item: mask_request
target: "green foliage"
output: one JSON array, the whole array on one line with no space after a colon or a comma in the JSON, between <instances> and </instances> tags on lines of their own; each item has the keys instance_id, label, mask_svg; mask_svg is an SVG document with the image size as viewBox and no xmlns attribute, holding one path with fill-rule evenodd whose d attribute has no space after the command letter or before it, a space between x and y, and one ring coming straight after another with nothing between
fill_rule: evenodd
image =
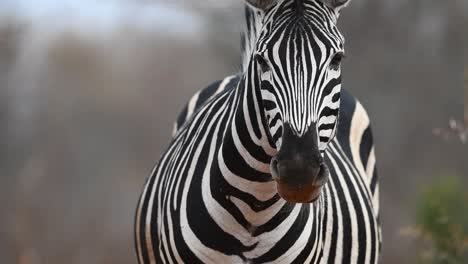
<instances>
[{"instance_id":1,"label":"green foliage","mask_svg":"<svg viewBox=\"0 0 468 264\"><path fill-rule=\"evenodd\" d=\"M417 203L416 218L418 232L426 245L426 248L420 257L421 263L456 264L468 263L468 194L467 190L468 186L463 184L460 178L453 177L443 177L428 185L423 191L420 196Z\"/></svg>"}]
</instances>

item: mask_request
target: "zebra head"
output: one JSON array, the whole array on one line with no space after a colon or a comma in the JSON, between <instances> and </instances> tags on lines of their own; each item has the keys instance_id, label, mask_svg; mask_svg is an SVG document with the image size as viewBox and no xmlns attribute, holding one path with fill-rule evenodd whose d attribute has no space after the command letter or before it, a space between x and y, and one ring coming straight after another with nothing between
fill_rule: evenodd
<instances>
[{"instance_id":1,"label":"zebra head","mask_svg":"<svg viewBox=\"0 0 468 264\"><path fill-rule=\"evenodd\" d=\"M303 203L312 202L318 199L321 189L328 179L329 171L323 157L328 144L335 137L340 103L341 79L341 61L344 55L344 40L336 25L340 11L351 0L246 0L264 16L250 57L249 72L253 81L259 85L263 104L264 115L270 138L279 153L272 158L270 166L272 176L276 180L279 196L290 202Z\"/></svg>"}]
</instances>

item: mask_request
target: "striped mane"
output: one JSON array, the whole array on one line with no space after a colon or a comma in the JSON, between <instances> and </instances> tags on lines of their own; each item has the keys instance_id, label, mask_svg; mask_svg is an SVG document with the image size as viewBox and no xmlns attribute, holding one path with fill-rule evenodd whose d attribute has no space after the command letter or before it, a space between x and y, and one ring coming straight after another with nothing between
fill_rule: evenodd
<instances>
[{"instance_id":1,"label":"striped mane","mask_svg":"<svg viewBox=\"0 0 468 264\"><path fill-rule=\"evenodd\" d=\"M256 9L250 5L246 4L244 8L245 10L245 23L243 32L241 34L241 45L242 67L242 72L246 71L252 54L254 50L260 31L262 25L262 21L264 13L260 9Z\"/></svg>"}]
</instances>

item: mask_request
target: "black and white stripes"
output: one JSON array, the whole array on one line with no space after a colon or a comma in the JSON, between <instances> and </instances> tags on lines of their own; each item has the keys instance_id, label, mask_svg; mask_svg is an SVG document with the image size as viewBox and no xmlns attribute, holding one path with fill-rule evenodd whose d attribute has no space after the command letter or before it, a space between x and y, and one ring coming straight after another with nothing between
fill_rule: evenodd
<instances>
[{"instance_id":1,"label":"black and white stripes","mask_svg":"<svg viewBox=\"0 0 468 264\"><path fill-rule=\"evenodd\" d=\"M326 6L317 1L283 1L276 6L266 11L264 15L262 29L257 41L257 48L251 56L257 59L260 65L258 74L268 121L272 131L272 135L279 148L281 142L276 142L281 136L283 130L282 123L289 123L296 134L303 136L314 122L317 126L320 142L320 149L324 150L327 144L333 136L338 115L341 81L340 62L344 53L343 44L344 40L336 27L336 14ZM250 23L255 23L260 18L249 14L247 20L254 18ZM252 33L258 31L251 29ZM246 28L252 28L252 24Z\"/></svg>"},{"instance_id":2,"label":"black and white stripes","mask_svg":"<svg viewBox=\"0 0 468 264\"><path fill-rule=\"evenodd\" d=\"M343 53L343 39L336 27L338 11L344 4L342 0L336 10L320 0L295 0L263 1L259 10L252 6L247 7L247 20L253 19L246 37L245 55L249 57L242 74L214 83L194 96L182 112L174 128L173 140L148 179L138 204L135 221L135 242L139 263L377 263L380 245L380 227L378 221L378 184L376 175L374 149L368 118L364 109L354 98L341 88L340 60ZM292 152L296 163L283 160L292 150L299 149L301 144L312 147L304 152ZM278 175L272 172L274 159L286 166L279 166ZM294 176L286 176L292 167ZM293 133L286 138L286 128ZM319 164L311 169L310 164ZM302 199L305 203L293 202Z\"/></svg>"}]
</instances>

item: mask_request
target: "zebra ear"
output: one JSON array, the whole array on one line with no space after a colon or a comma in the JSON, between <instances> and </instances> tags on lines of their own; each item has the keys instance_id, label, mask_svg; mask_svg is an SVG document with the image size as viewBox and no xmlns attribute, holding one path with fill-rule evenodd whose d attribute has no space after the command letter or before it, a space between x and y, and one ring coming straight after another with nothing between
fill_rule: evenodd
<instances>
[{"instance_id":1,"label":"zebra ear","mask_svg":"<svg viewBox=\"0 0 468 264\"><path fill-rule=\"evenodd\" d=\"M256 8L264 10L266 9L276 2L276 0L246 0L247 3Z\"/></svg>"},{"instance_id":2,"label":"zebra ear","mask_svg":"<svg viewBox=\"0 0 468 264\"><path fill-rule=\"evenodd\" d=\"M339 14L342 8L346 7L351 1L352 0L321 0L324 4L335 10L336 13Z\"/></svg>"}]
</instances>

